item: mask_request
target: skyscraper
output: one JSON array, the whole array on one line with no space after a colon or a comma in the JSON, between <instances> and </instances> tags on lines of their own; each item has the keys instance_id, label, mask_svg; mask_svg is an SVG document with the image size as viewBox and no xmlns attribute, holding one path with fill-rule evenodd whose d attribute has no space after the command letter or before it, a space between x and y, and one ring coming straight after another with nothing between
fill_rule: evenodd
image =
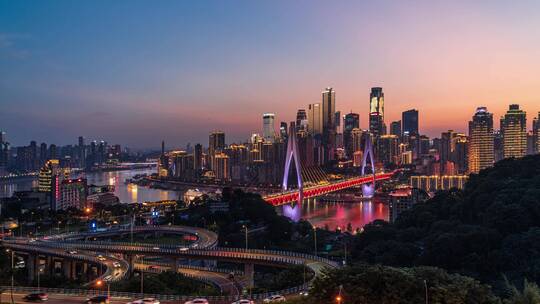
<instances>
[{"instance_id":1,"label":"skyscraper","mask_svg":"<svg viewBox=\"0 0 540 304\"><path fill-rule=\"evenodd\" d=\"M343 138L345 150L349 158L352 158L354 150L353 149L353 143L352 130L356 128L359 128L359 114L355 113L349 113L347 114L346 114L344 119Z\"/></svg>"},{"instance_id":2,"label":"skyscraper","mask_svg":"<svg viewBox=\"0 0 540 304\"><path fill-rule=\"evenodd\" d=\"M275 115L272 113L266 113L264 114L263 115L263 134L264 140L268 142L273 143L275 139L275 124L274 126Z\"/></svg>"},{"instance_id":3,"label":"skyscraper","mask_svg":"<svg viewBox=\"0 0 540 304\"><path fill-rule=\"evenodd\" d=\"M325 149L325 161L334 159L335 145L336 128L335 117L335 91L331 88L326 88L326 90L322 92L322 129L323 133L322 142L323 146Z\"/></svg>"},{"instance_id":4,"label":"skyscraper","mask_svg":"<svg viewBox=\"0 0 540 304\"><path fill-rule=\"evenodd\" d=\"M297 131L306 129L307 121L308 120L307 115L305 109L298 109L296 117L296 129Z\"/></svg>"},{"instance_id":5,"label":"skyscraper","mask_svg":"<svg viewBox=\"0 0 540 304\"><path fill-rule=\"evenodd\" d=\"M390 123L390 133L391 135L395 135L401 137L402 135L401 120L397 120L399 121L394 121Z\"/></svg>"},{"instance_id":6,"label":"skyscraper","mask_svg":"<svg viewBox=\"0 0 540 304\"><path fill-rule=\"evenodd\" d=\"M533 123L533 127L532 125L533 130L533 134L535 143L535 153L540 153L540 112L538 112L538 117L534 118Z\"/></svg>"},{"instance_id":7,"label":"skyscraper","mask_svg":"<svg viewBox=\"0 0 540 304\"><path fill-rule=\"evenodd\" d=\"M288 137L287 130L287 123L285 122L281 122L280 125L280 136L282 140L284 140Z\"/></svg>"},{"instance_id":8,"label":"skyscraper","mask_svg":"<svg viewBox=\"0 0 540 304\"><path fill-rule=\"evenodd\" d=\"M215 178L219 180L224 181L230 180L229 167L229 158L226 154L222 153L218 153L214 156L213 160L213 164L212 167L215 174Z\"/></svg>"},{"instance_id":9,"label":"skyscraper","mask_svg":"<svg viewBox=\"0 0 540 304\"><path fill-rule=\"evenodd\" d=\"M440 170L441 174L450 174L450 175L454 174L453 170L454 166L453 161L453 154L455 149L455 145L458 137L458 134L452 130L447 131L441 134L439 154L440 160Z\"/></svg>"},{"instance_id":10,"label":"skyscraper","mask_svg":"<svg viewBox=\"0 0 540 304\"><path fill-rule=\"evenodd\" d=\"M210 156L213 157L216 152L217 151L222 150L225 146L225 133L221 131L214 131L210 133L209 138L209 148L208 148Z\"/></svg>"},{"instance_id":11,"label":"skyscraper","mask_svg":"<svg viewBox=\"0 0 540 304\"><path fill-rule=\"evenodd\" d=\"M384 95L383 91L381 87L372 87L370 95L370 101L369 124L369 129L370 133L376 137L385 134L384 115Z\"/></svg>"},{"instance_id":12,"label":"skyscraper","mask_svg":"<svg viewBox=\"0 0 540 304\"><path fill-rule=\"evenodd\" d=\"M511 104L509 109L501 120L501 131L503 138L503 152L504 158L515 157L517 158L525 156L527 151L527 142L526 119L526 112L519 109L519 105L515 104Z\"/></svg>"},{"instance_id":13,"label":"skyscraper","mask_svg":"<svg viewBox=\"0 0 540 304\"><path fill-rule=\"evenodd\" d=\"M313 104L308 105L308 110L307 114L308 122L308 129L309 133L313 135L322 134L322 128L323 124L322 117L322 113L321 104L317 103Z\"/></svg>"},{"instance_id":14,"label":"skyscraper","mask_svg":"<svg viewBox=\"0 0 540 304\"><path fill-rule=\"evenodd\" d=\"M493 115L487 111L487 107L478 107L469 124L469 139L468 168L470 173L477 173L481 170L492 166L494 162L494 144L493 121Z\"/></svg>"},{"instance_id":15,"label":"skyscraper","mask_svg":"<svg viewBox=\"0 0 540 304\"><path fill-rule=\"evenodd\" d=\"M419 135L418 110L414 109L410 109L412 110L404 111L402 114L402 130L403 134L415 135Z\"/></svg>"},{"instance_id":16,"label":"skyscraper","mask_svg":"<svg viewBox=\"0 0 540 304\"><path fill-rule=\"evenodd\" d=\"M194 167L195 171L201 170L203 167L203 156L202 145L198 143L194 147L194 155L193 153L194 161Z\"/></svg>"}]
</instances>

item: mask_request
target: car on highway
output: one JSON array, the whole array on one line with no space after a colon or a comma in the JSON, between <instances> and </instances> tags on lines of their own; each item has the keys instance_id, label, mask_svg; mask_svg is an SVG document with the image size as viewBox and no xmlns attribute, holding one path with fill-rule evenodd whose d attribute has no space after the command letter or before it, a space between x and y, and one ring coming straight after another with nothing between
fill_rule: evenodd
<instances>
[{"instance_id":1,"label":"car on highway","mask_svg":"<svg viewBox=\"0 0 540 304\"><path fill-rule=\"evenodd\" d=\"M109 298L108 296L100 295L99 296L95 296L87 299L85 301L86 304L109 304Z\"/></svg>"},{"instance_id":2,"label":"car on highway","mask_svg":"<svg viewBox=\"0 0 540 304\"><path fill-rule=\"evenodd\" d=\"M32 293L28 294L22 298L26 301L47 301L48 299L48 294L46 293L42 293L38 292L36 293Z\"/></svg>"},{"instance_id":3,"label":"car on highway","mask_svg":"<svg viewBox=\"0 0 540 304\"><path fill-rule=\"evenodd\" d=\"M118 262L114 262L113 265L115 268L120 268L121 266L122 265Z\"/></svg>"},{"instance_id":4,"label":"car on highway","mask_svg":"<svg viewBox=\"0 0 540 304\"><path fill-rule=\"evenodd\" d=\"M156 250L160 250L160 247L155 246L151 249Z\"/></svg>"},{"instance_id":5,"label":"car on highway","mask_svg":"<svg viewBox=\"0 0 540 304\"><path fill-rule=\"evenodd\" d=\"M98 254L97 259L101 261L105 261L106 259L103 255L99 255Z\"/></svg>"},{"instance_id":6,"label":"car on highway","mask_svg":"<svg viewBox=\"0 0 540 304\"><path fill-rule=\"evenodd\" d=\"M280 295L275 295L268 297L263 300L263 303L270 303L285 302L286 300L286 298L284 296Z\"/></svg>"},{"instance_id":7,"label":"car on highway","mask_svg":"<svg viewBox=\"0 0 540 304\"><path fill-rule=\"evenodd\" d=\"M183 304L209 304L209 301L207 299L201 298L196 298L194 299L186 302Z\"/></svg>"},{"instance_id":8,"label":"car on highway","mask_svg":"<svg viewBox=\"0 0 540 304\"><path fill-rule=\"evenodd\" d=\"M231 303L232 304L254 304L255 302L251 300L246 299L242 299Z\"/></svg>"},{"instance_id":9,"label":"car on highway","mask_svg":"<svg viewBox=\"0 0 540 304\"><path fill-rule=\"evenodd\" d=\"M140 299L130 302L126 303L128 304L160 304L160 301L158 299L152 298L142 298L144 299Z\"/></svg>"}]
</instances>

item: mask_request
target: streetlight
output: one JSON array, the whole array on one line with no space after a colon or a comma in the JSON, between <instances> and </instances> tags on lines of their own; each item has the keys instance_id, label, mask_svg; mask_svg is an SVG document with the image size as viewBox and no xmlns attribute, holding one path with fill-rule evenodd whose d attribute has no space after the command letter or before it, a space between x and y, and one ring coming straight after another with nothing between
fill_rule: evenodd
<instances>
[{"instance_id":1,"label":"streetlight","mask_svg":"<svg viewBox=\"0 0 540 304\"><path fill-rule=\"evenodd\" d=\"M317 228L316 226L313 226L314 238L314 248L315 256L317 256L317 238L316 234Z\"/></svg>"},{"instance_id":2,"label":"streetlight","mask_svg":"<svg viewBox=\"0 0 540 304\"><path fill-rule=\"evenodd\" d=\"M107 298L110 302L110 285L109 281L106 282L107 286ZM100 287L103 285L103 281L102 280L98 280L96 283L97 286Z\"/></svg>"},{"instance_id":3,"label":"streetlight","mask_svg":"<svg viewBox=\"0 0 540 304\"><path fill-rule=\"evenodd\" d=\"M244 225L241 227L245 229L245 242L246 252L248 249L248 229L246 225Z\"/></svg>"}]
</instances>

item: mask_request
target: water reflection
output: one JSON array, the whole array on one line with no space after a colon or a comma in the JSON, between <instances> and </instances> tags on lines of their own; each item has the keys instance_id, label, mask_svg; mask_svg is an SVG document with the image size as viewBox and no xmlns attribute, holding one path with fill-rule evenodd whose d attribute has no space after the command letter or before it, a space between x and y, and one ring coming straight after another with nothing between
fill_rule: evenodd
<instances>
[{"instance_id":1,"label":"water reflection","mask_svg":"<svg viewBox=\"0 0 540 304\"><path fill-rule=\"evenodd\" d=\"M115 186L115 195L119 197L121 203L126 203L176 199L179 197L180 193L176 191L170 191L158 189L153 189L145 187L138 187L135 185L127 185L124 183L125 179L131 178L135 175L140 174L150 174L155 171L151 169L135 169L137 170L125 171L103 172L88 173L84 176L88 179L88 184L103 185L111 185ZM37 187L37 180L27 179L23 180L14 180L7 182L0 183L0 197L10 197L14 191L20 191L29 190L33 187Z\"/></svg>"},{"instance_id":2,"label":"water reflection","mask_svg":"<svg viewBox=\"0 0 540 304\"><path fill-rule=\"evenodd\" d=\"M301 205L284 205L277 210L294 221L301 219L307 220L313 225L317 227L327 227L332 230L339 228L344 229L350 224L354 230L363 226L377 219L388 220L388 206L384 203L375 199L368 201L349 203L337 203L321 202L316 199L305 199Z\"/></svg>"}]
</instances>

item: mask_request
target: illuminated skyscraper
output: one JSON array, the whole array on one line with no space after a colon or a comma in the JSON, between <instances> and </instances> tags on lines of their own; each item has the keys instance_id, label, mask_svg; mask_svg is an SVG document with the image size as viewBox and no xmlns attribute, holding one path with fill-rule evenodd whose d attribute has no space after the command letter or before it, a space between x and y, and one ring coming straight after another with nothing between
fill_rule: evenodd
<instances>
[{"instance_id":1,"label":"illuminated skyscraper","mask_svg":"<svg viewBox=\"0 0 540 304\"><path fill-rule=\"evenodd\" d=\"M313 135L322 134L322 128L323 124L322 117L322 113L321 104L317 103L313 104L308 105L308 110L307 114L308 122L308 129L309 133Z\"/></svg>"},{"instance_id":2,"label":"illuminated skyscraper","mask_svg":"<svg viewBox=\"0 0 540 304\"><path fill-rule=\"evenodd\" d=\"M403 134L418 135L419 133L419 127L418 110L414 109L410 109L412 110L404 111L402 114L402 130Z\"/></svg>"},{"instance_id":3,"label":"illuminated skyscraper","mask_svg":"<svg viewBox=\"0 0 540 304\"><path fill-rule=\"evenodd\" d=\"M538 117L534 118L533 123L533 133L535 144L535 153L540 153L540 112L538 112Z\"/></svg>"},{"instance_id":4,"label":"illuminated skyscraper","mask_svg":"<svg viewBox=\"0 0 540 304\"><path fill-rule=\"evenodd\" d=\"M215 174L216 179L224 181L230 180L229 167L229 158L226 154L222 153L219 153L214 156L213 163L213 170Z\"/></svg>"},{"instance_id":5,"label":"illuminated skyscraper","mask_svg":"<svg viewBox=\"0 0 540 304\"><path fill-rule=\"evenodd\" d=\"M484 168L491 167L494 162L494 143L493 120L493 115L487 111L487 107L478 107L469 124L469 144L468 163L469 173L477 173Z\"/></svg>"},{"instance_id":6,"label":"illuminated skyscraper","mask_svg":"<svg viewBox=\"0 0 540 304\"><path fill-rule=\"evenodd\" d=\"M395 135L401 137L402 135L402 133L401 120L397 120L399 121L394 121L390 123L390 133L391 135Z\"/></svg>"},{"instance_id":7,"label":"illuminated skyscraper","mask_svg":"<svg viewBox=\"0 0 540 304\"><path fill-rule=\"evenodd\" d=\"M352 130L358 128L359 128L359 114L355 113L350 113L346 114L344 119L343 138L344 146L348 157L351 158L353 157L353 143Z\"/></svg>"},{"instance_id":8,"label":"illuminated skyscraper","mask_svg":"<svg viewBox=\"0 0 540 304\"><path fill-rule=\"evenodd\" d=\"M525 156L527 151L527 142L526 119L526 112L519 109L519 105L515 104L511 104L504 117L501 118L501 131L503 138L503 152L504 158L515 157L517 158Z\"/></svg>"},{"instance_id":9,"label":"illuminated skyscraper","mask_svg":"<svg viewBox=\"0 0 540 304\"><path fill-rule=\"evenodd\" d=\"M334 159L335 145L336 130L335 115L335 91L331 88L326 88L326 90L322 92L322 129L323 135L322 140L322 144L325 149L325 161Z\"/></svg>"},{"instance_id":10,"label":"illuminated skyscraper","mask_svg":"<svg viewBox=\"0 0 540 304\"><path fill-rule=\"evenodd\" d=\"M385 135L384 114L384 95L383 91L381 87L372 87L370 95L370 101L369 124L369 129L370 133L376 137L380 135Z\"/></svg>"},{"instance_id":11,"label":"illuminated skyscraper","mask_svg":"<svg viewBox=\"0 0 540 304\"><path fill-rule=\"evenodd\" d=\"M394 135L382 135L377 142L377 158L385 165L392 163L397 164L399 163L398 156L398 136Z\"/></svg>"},{"instance_id":12,"label":"illuminated skyscraper","mask_svg":"<svg viewBox=\"0 0 540 304\"><path fill-rule=\"evenodd\" d=\"M287 130L287 123L285 122L281 122L280 125L280 136L282 140L283 140L287 139L288 135Z\"/></svg>"},{"instance_id":13,"label":"illuminated skyscraper","mask_svg":"<svg viewBox=\"0 0 540 304\"><path fill-rule=\"evenodd\" d=\"M225 146L225 133L221 131L214 131L210 133L209 138L209 152L210 156L212 156L218 151L222 150Z\"/></svg>"},{"instance_id":14,"label":"illuminated skyscraper","mask_svg":"<svg viewBox=\"0 0 540 304\"><path fill-rule=\"evenodd\" d=\"M296 117L296 127L297 131L302 130L306 130L306 125L308 124L307 119L308 121L307 115L305 109L298 109Z\"/></svg>"},{"instance_id":15,"label":"illuminated skyscraper","mask_svg":"<svg viewBox=\"0 0 540 304\"><path fill-rule=\"evenodd\" d=\"M264 114L263 115L263 134L264 140L271 143L274 142L275 138L275 124L274 126L275 115L272 113L266 113Z\"/></svg>"}]
</instances>

